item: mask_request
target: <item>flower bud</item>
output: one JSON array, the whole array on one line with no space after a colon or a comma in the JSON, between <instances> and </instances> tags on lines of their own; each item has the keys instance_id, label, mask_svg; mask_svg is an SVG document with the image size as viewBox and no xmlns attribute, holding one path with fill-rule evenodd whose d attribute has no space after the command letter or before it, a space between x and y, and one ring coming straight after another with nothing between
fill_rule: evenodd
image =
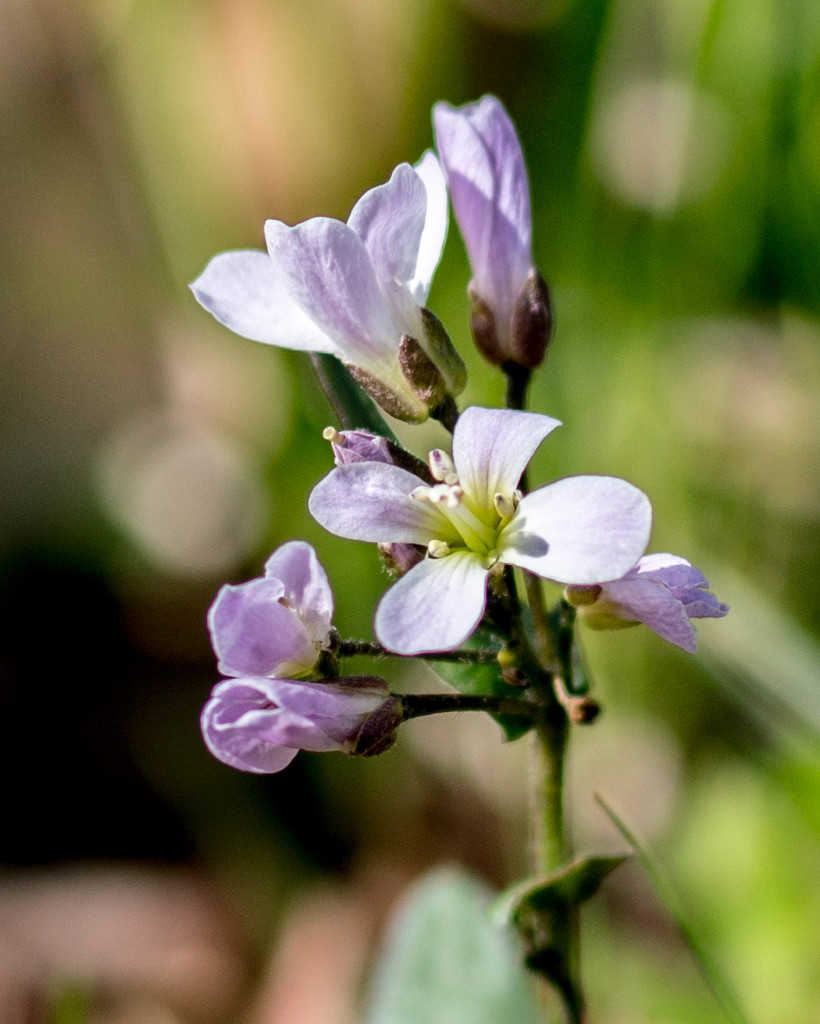
<instances>
[{"instance_id":1,"label":"flower bud","mask_svg":"<svg viewBox=\"0 0 820 1024\"><path fill-rule=\"evenodd\" d=\"M566 600L577 608L578 615L587 625L597 629L619 629L643 623L663 638L693 654L696 649L696 633L690 619L725 616L729 609L708 591L708 582L701 572L684 559L667 554L645 555L624 577L596 586L567 586L565 593Z\"/></svg>"},{"instance_id":2,"label":"flower bud","mask_svg":"<svg viewBox=\"0 0 820 1024\"><path fill-rule=\"evenodd\" d=\"M300 750L319 752L335 750L367 756L381 752L392 744L395 730L401 721L401 702L390 694L386 683L378 677L339 677L324 683L253 677L224 680L215 687L202 712L201 725L204 740L212 754L225 763L238 769L259 774L274 773L285 768Z\"/></svg>"},{"instance_id":3,"label":"flower bud","mask_svg":"<svg viewBox=\"0 0 820 1024\"><path fill-rule=\"evenodd\" d=\"M425 549L417 545L398 543L381 543L377 545L381 564L390 575L397 578L403 575L424 559Z\"/></svg>"}]
</instances>

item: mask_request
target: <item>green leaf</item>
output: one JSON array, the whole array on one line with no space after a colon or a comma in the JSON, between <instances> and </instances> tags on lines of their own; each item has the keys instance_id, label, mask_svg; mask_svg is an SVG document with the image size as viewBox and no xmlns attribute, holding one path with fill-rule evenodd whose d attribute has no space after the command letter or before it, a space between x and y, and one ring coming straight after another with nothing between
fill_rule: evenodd
<instances>
[{"instance_id":1,"label":"green leaf","mask_svg":"<svg viewBox=\"0 0 820 1024\"><path fill-rule=\"evenodd\" d=\"M521 963L518 946L511 931L494 926L485 911L492 895L475 877L456 869L437 869L418 881L392 921L384 951L374 971L365 1024L499 1024L504 1021L519 1024L544 1024L535 1000L532 980Z\"/></svg>"},{"instance_id":2,"label":"green leaf","mask_svg":"<svg viewBox=\"0 0 820 1024\"><path fill-rule=\"evenodd\" d=\"M528 879L514 886L501 895L492 907L493 919L506 924L516 923L522 912L528 910L547 911L557 906L574 907L585 901L595 894L604 878L628 858L630 854L623 855L587 856L579 858L563 866L547 877Z\"/></svg>"},{"instance_id":3,"label":"green leaf","mask_svg":"<svg viewBox=\"0 0 820 1024\"><path fill-rule=\"evenodd\" d=\"M459 692L468 695L489 695L521 699L521 690L504 683L501 667L496 663L477 664L465 662L446 662L429 659L427 663L437 675ZM515 740L529 731L534 723L531 717L493 714L493 718L499 723L508 741ZM485 627L479 627L475 632L462 646L470 650L487 650L500 651L505 643Z\"/></svg>"}]
</instances>

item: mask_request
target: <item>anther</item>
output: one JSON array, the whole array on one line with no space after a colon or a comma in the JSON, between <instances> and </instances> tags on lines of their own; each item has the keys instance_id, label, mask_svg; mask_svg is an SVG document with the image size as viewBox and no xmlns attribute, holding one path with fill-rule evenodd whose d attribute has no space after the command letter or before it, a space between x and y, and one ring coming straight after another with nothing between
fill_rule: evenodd
<instances>
[{"instance_id":1,"label":"anther","mask_svg":"<svg viewBox=\"0 0 820 1024\"><path fill-rule=\"evenodd\" d=\"M457 485L451 485L448 489L446 500L447 507L451 509L456 509L461 505L463 496L463 489Z\"/></svg>"},{"instance_id":2,"label":"anther","mask_svg":"<svg viewBox=\"0 0 820 1024\"><path fill-rule=\"evenodd\" d=\"M429 542L427 547L428 553L431 558L441 558L450 554L450 547L446 542L438 539L434 539Z\"/></svg>"},{"instance_id":3,"label":"anther","mask_svg":"<svg viewBox=\"0 0 820 1024\"><path fill-rule=\"evenodd\" d=\"M449 484L457 482L457 476L455 470L455 466L450 455L440 449L433 449L428 454L428 464L432 475L435 480L445 482Z\"/></svg>"},{"instance_id":4,"label":"anther","mask_svg":"<svg viewBox=\"0 0 820 1024\"><path fill-rule=\"evenodd\" d=\"M510 518L514 514L516 506L514 502L505 495L499 492L494 495L494 505L497 512L502 518Z\"/></svg>"},{"instance_id":5,"label":"anther","mask_svg":"<svg viewBox=\"0 0 820 1024\"><path fill-rule=\"evenodd\" d=\"M338 445L343 446L345 440L343 435L333 426L328 426L322 431L322 436L325 440Z\"/></svg>"}]
</instances>

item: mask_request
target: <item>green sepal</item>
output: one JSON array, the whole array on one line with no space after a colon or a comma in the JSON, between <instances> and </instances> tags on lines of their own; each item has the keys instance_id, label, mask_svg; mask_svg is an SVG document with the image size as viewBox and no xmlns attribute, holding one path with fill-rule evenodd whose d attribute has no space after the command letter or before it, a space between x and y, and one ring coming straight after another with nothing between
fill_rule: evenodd
<instances>
[{"instance_id":1,"label":"green sepal","mask_svg":"<svg viewBox=\"0 0 820 1024\"><path fill-rule=\"evenodd\" d=\"M553 911L556 907L575 907L593 896L606 876L632 855L629 853L617 855L584 856L565 864L547 877L526 879L502 893L494 903L491 909L492 918L500 924L520 924L522 917L531 911L537 913Z\"/></svg>"},{"instance_id":2,"label":"green sepal","mask_svg":"<svg viewBox=\"0 0 820 1024\"><path fill-rule=\"evenodd\" d=\"M437 675L459 692L468 695L508 697L518 699L522 698L522 691L504 682L501 666L497 663L444 662L430 659L427 663ZM491 714L502 728L507 741L518 739L533 727L532 717L504 714ZM504 641L485 627L479 627L461 647L468 650L485 650L500 651L505 645Z\"/></svg>"}]
</instances>

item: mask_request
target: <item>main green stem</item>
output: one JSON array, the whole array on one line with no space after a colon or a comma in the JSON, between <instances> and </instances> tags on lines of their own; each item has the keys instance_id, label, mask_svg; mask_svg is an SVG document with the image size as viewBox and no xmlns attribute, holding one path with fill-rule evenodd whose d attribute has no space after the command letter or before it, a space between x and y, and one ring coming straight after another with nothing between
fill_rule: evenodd
<instances>
[{"instance_id":1,"label":"main green stem","mask_svg":"<svg viewBox=\"0 0 820 1024\"><path fill-rule=\"evenodd\" d=\"M559 655L560 645L544 602L540 579L524 572L524 586L532 622L534 656L540 668L536 684L542 709L536 724L536 736L531 795L532 855L534 875L547 878L567 862L571 854L564 827L564 774L569 732L569 720L553 689L553 675L560 670ZM530 957L531 966L542 973L559 994L563 1003L567 1024L583 1024L583 1001L578 974L578 910L557 904L551 912L543 914L535 924L534 949ZM506 406L520 411L525 408L530 371L513 363L501 366L507 381ZM526 472L519 483L523 493L527 492Z\"/></svg>"}]
</instances>

